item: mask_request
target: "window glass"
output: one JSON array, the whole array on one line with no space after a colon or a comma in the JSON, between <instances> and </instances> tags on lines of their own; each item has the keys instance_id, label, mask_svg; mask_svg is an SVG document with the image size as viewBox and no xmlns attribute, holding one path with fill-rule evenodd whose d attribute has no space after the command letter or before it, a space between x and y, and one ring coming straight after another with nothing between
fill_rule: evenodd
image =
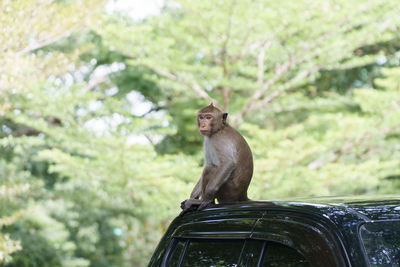
<instances>
[{"instance_id":1,"label":"window glass","mask_svg":"<svg viewBox=\"0 0 400 267\"><path fill-rule=\"evenodd\" d=\"M263 250L265 247L266 243L265 241L255 240L246 240L245 244L241 259L241 266L257 266L260 257L263 252Z\"/></svg>"},{"instance_id":2,"label":"window glass","mask_svg":"<svg viewBox=\"0 0 400 267\"><path fill-rule=\"evenodd\" d=\"M274 267L305 267L310 265L306 259L298 252L294 249L277 243L267 243L266 253L264 256L263 266Z\"/></svg>"},{"instance_id":3,"label":"window glass","mask_svg":"<svg viewBox=\"0 0 400 267\"><path fill-rule=\"evenodd\" d=\"M373 222L364 224L360 229L361 238L367 254L369 261L372 266L400 266L400 221L390 221L388 222Z\"/></svg>"},{"instance_id":4,"label":"window glass","mask_svg":"<svg viewBox=\"0 0 400 267\"><path fill-rule=\"evenodd\" d=\"M177 243L176 244L173 249L171 253L171 255L168 261L168 266L178 266L178 265L180 261L181 255L185 245L186 240L176 240Z\"/></svg>"},{"instance_id":5,"label":"window glass","mask_svg":"<svg viewBox=\"0 0 400 267\"><path fill-rule=\"evenodd\" d=\"M242 240L195 240L191 239L184 258L182 266L187 267L228 267L232 267L236 266L241 252L244 241Z\"/></svg>"}]
</instances>

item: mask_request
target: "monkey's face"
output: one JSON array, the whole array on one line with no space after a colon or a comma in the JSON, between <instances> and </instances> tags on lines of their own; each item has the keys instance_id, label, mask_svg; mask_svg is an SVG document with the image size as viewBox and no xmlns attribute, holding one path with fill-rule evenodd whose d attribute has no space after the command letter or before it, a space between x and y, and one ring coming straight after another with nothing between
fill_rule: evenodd
<instances>
[{"instance_id":1,"label":"monkey's face","mask_svg":"<svg viewBox=\"0 0 400 267\"><path fill-rule=\"evenodd\" d=\"M199 113L197 117L198 127L200 133L204 136L209 136L212 134L213 126L215 118L213 114L211 113Z\"/></svg>"},{"instance_id":2,"label":"monkey's face","mask_svg":"<svg viewBox=\"0 0 400 267\"><path fill-rule=\"evenodd\" d=\"M200 132L203 136L207 136L210 137L214 134L223 129L226 124L226 119L228 114L222 112L211 104L211 105L208 106L204 108L199 111L197 116L198 128Z\"/></svg>"}]
</instances>

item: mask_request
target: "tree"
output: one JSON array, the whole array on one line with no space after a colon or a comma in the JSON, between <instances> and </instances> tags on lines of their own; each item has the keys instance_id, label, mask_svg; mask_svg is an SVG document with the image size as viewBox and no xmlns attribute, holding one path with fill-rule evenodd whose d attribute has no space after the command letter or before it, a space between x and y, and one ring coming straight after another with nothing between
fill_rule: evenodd
<instances>
[{"instance_id":1,"label":"tree","mask_svg":"<svg viewBox=\"0 0 400 267\"><path fill-rule=\"evenodd\" d=\"M277 3L273 1L183 1L168 1L161 15L136 21L121 14L96 13L97 1L40 1L37 6L27 1L6 1L1 4L8 13L0 19L0 40L9 34L12 41L6 43L0 51L0 66L9 65L0 76L0 193L1 225L0 248L4 255L11 255L6 266L132 266L145 266L158 240L172 218L179 213L179 202L186 198L200 175L203 159L200 134L196 131L195 112L202 106L214 101L230 112L231 121L245 136L254 153L255 171L249 195L253 199L271 199L297 196L397 192L399 188L398 141L398 96L399 7L395 1L294 1ZM25 23L11 23L21 9ZM38 9L41 14L50 14L50 25L48 16L33 16ZM34 24L33 30L20 26Z\"/></svg>"},{"instance_id":2,"label":"tree","mask_svg":"<svg viewBox=\"0 0 400 267\"><path fill-rule=\"evenodd\" d=\"M96 22L95 11L101 2L89 1L82 7L78 1L54 3L45 1L36 7L33 3L7 2L6 9L10 4L10 19L22 8L21 14L27 19L26 24L32 24L37 31L22 28L20 35L14 35L9 47L4 47L2 60L15 64L2 75L1 122L1 148L7 152L3 154L5 171L1 183L6 187L5 196L1 196L3 214L11 214L2 218L2 252L8 255L14 251L12 259L8 257L6 266L106 266L145 265L153 248L148 245L157 242L171 213L175 213L174 202L176 194L182 195L188 185L172 181L172 175L181 171L173 163L186 164L195 170L196 166L182 156L175 156L165 163L159 158L151 146L134 142L136 135L149 133L158 134L163 133L159 119L133 117L131 113L132 104L127 96L119 94L112 80L113 72L123 69L123 65L116 62L122 56L104 51L97 35L87 30L86 26L89 21ZM43 9L45 15L51 9L50 16L56 16L56 21L50 25L47 16L35 18L33 14ZM25 41L26 35L32 35L31 43ZM13 184L18 182L19 187L14 189ZM9 26L10 21L5 21L5 27ZM18 206L20 212L14 213Z\"/></svg>"},{"instance_id":3,"label":"tree","mask_svg":"<svg viewBox=\"0 0 400 267\"><path fill-rule=\"evenodd\" d=\"M70 63L76 59L76 54L68 55L60 52L51 54L44 54L37 51L42 48L70 35L83 27L88 22L100 3L96 1L70 1L66 2L58 1L6 1L0 3L2 14L0 18L0 73L0 123L2 127L0 134L0 172L0 209L1 213L0 222L2 229L0 236L0 263L7 262L14 264L9 254L17 255L13 261L22 264L19 254L23 253L27 249L23 234L26 229L13 231L8 231L22 225L27 226L28 217L34 215L38 208L34 200L43 190L43 182L34 178L40 172L41 162L31 162L32 156L46 143L39 137L41 133L34 123L25 124L17 120L18 115L25 112L30 113L30 116L51 124L51 118L42 117L41 113L35 113L38 109L25 110L21 102L30 100L33 96L30 90L42 86L51 75L59 75L71 67ZM53 266L54 261L48 259L47 266ZM31 231L32 239L39 236ZM31 259L39 255L31 253ZM37 228L45 227L39 222ZM31 248L40 243L33 242ZM54 259L57 255L49 255ZM49 215L44 212L43 216Z\"/></svg>"},{"instance_id":4,"label":"tree","mask_svg":"<svg viewBox=\"0 0 400 267\"><path fill-rule=\"evenodd\" d=\"M95 27L109 45L127 57L126 63L130 66L151 70L153 75L149 74L148 79L157 82L167 92L178 92L192 99L201 98L209 102L219 102L224 110L234 110L238 122L260 112L267 111L272 107L271 102L281 96L289 94L301 86L315 80L321 71L339 68L344 69L367 64L376 60L375 56L357 56L357 48L394 38L399 21L395 18L399 8L396 1L341 1L329 2L302 1L290 2L262 1L221 1L217 3L209 1L194 2L181 0L166 3L165 11L161 16L148 19L141 23L128 24L125 19L111 19L100 27Z\"/></svg>"},{"instance_id":5,"label":"tree","mask_svg":"<svg viewBox=\"0 0 400 267\"><path fill-rule=\"evenodd\" d=\"M280 128L269 129L246 123L242 127L253 137L250 144L258 158L256 162L256 176L262 179L254 179L250 194L256 198L278 198L282 196L290 197L310 195L350 195L355 194L398 193L399 187L399 154L397 146L400 128L398 103L400 103L398 67L380 69L383 75L373 80L378 89L368 88L353 89L351 96L343 97L336 93L330 93L330 99L323 97L316 97L311 100L298 95L296 103L304 108L299 109L308 114L300 120ZM255 145L263 142L263 146Z\"/></svg>"}]
</instances>

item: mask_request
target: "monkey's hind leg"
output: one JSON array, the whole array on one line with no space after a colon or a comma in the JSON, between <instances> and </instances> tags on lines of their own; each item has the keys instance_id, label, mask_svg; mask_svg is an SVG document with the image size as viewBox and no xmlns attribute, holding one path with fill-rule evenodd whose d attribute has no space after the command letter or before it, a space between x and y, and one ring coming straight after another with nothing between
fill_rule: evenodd
<instances>
[{"instance_id":1,"label":"monkey's hind leg","mask_svg":"<svg viewBox=\"0 0 400 267\"><path fill-rule=\"evenodd\" d=\"M198 211L202 211L201 210L215 206L215 200L211 200L213 201L204 201L201 203L200 204L197 209Z\"/></svg>"}]
</instances>

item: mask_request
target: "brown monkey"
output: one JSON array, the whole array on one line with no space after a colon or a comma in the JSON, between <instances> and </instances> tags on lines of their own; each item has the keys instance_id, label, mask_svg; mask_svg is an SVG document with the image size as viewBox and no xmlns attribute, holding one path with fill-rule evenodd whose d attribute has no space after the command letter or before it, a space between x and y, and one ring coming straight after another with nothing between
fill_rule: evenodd
<instances>
[{"instance_id":1,"label":"brown monkey","mask_svg":"<svg viewBox=\"0 0 400 267\"><path fill-rule=\"evenodd\" d=\"M253 174L253 164L252 153L247 143L240 133L230 126L227 122L227 113L223 113L211 104L200 110L197 116L198 129L204 137L204 143L205 163L201 177L191 193L190 198L182 202L181 206L183 210L182 213L192 209L192 205L198 205L197 210L202 210L214 202L215 198L221 203L244 201L249 200L247 196L247 190Z\"/></svg>"}]
</instances>

